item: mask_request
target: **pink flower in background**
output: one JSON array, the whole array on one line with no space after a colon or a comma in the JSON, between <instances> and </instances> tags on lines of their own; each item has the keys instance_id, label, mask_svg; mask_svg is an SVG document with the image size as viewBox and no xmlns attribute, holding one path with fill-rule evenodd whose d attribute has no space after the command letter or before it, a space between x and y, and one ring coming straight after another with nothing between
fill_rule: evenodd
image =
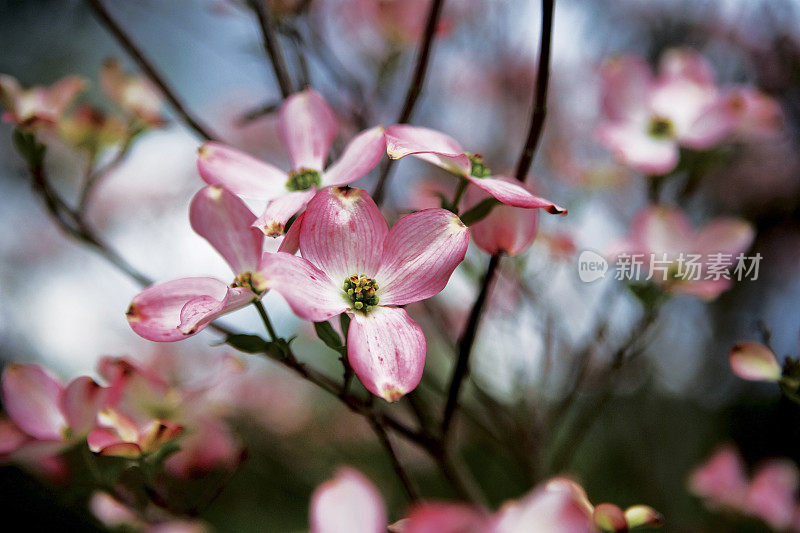
<instances>
[{"instance_id":1,"label":"pink flower in background","mask_svg":"<svg viewBox=\"0 0 800 533\"><path fill-rule=\"evenodd\" d=\"M1 381L3 404L11 422L5 422L0 433L0 452L22 459L37 461L57 454L70 445L80 441L96 426L96 417L106 400L108 391L90 378L84 376L75 379L65 386L56 378L40 366L32 364L12 364L4 370Z\"/></svg>"},{"instance_id":2,"label":"pink flower in background","mask_svg":"<svg viewBox=\"0 0 800 533\"><path fill-rule=\"evenodd\" d=\"M378 126L362 132L351 140L338 160L326 168L326 162L338 130L337 119L325 100L314 90L309 89L286 98L279 112L279 134L289 153L293 169L287 172L235 149L216 142L208 142L201 147L197 163L199 173L208 184L224 187L238 195L269 202L264 213L253 225L269 236L277 236L283 233L286 222L306 205L319 189L330 186L347 185L367 174L379 161L385 150L383 128Z\"/></svg>"},{"instance_id":3,"label":"pink flower in background","mask_svg":"<svg viewBox=\"0 0 800 533\"><path fill-rule=\"evenodd\" d=\"M470 233L477 246L488 254L503 252L511 256L519 255L527 250L533 243L538 232L539 211L535 209L522 209L500 204L494 208L486 217L471 225ZM472 205L477 205L482 199L490 197L486 193L479 194L467 193L468 199Z\"/></svg>"},{"instance_id":4,"label":"pink flower in background","mask_svg":"<svg viewBox=\"0 0 800 533\"><path fill-rule=\"evenodd\" d=\"M661 56L658 76L654 77L650 67L641 57L625 55L610 59L602 68L602 107L605 119L597 131L600 141L613 152L622 163L650 175L667 174L678 166L680 146L696 150L707 150L722 141L736 125L736 118L731 112L714 81L712 70L703 57L691 49L671 49Z\"/></svg>"},{"instance_id":5,"label":"pink flower in background","mask_svg":"<svg viewBox=\"0 0 800 533\"><path fill-rule=\"evenodd\" d=\"M464 259L469 241L468 230L455 215L444 209L428 209L405 216L390 229L374 202L364 190L351 188L333 187L319 192L309 203L299 230L299 246L302 258L287 253L265 254L259 273L264 282L263 287L280 292L297 316L313 322L324 321L345 312L352 318L348 334L348 359L356 374L369 391L389 401L395 401L414 388L421 378L426 354L426 341L422 331L401 306L431 297L443 290L456 266Z\"/></svg>"},{"instance_id":6,"label":"pink flower in background","mask_svg":"<svg viewBox=\"0 0 800 533\"><path fill-rule=\"evenodd\" d=\"M103 64L100 74L100 83L103 93L114 102L131 117L138 119L150 126L157 127L163 125L164 121L161 112L163 104L162 98L159 92L147 78L143 76L132 75L124 71L119 61L115 59L108 59Z\"/></svg>"},{"instance_id":7,"label":"pink flower in background","mask_svg":"<svg viewBox=\"0 0 800 533\"><path fill-rule=\"evenodd\" d=\"M699 230L693 228L687 216L678 207L652 206L642 210L634 217L628 237L614 246L611 256L623 254L639 254L641 260L647 264L653 259L659 262L659 268L667 268L666 281L662 272L656 272L652 278L653 282L670 292L694 295L708 300L713 299L731 286L731 280L724 277L708 276L708 266L713 257L718 257L718 267L727 269L735 264L738 256L749 248L754 238L753 226L744 220L727 217L718 217ZM690 265L693 259L689 256L699 256L696 269Z\"/></svg>"},{"instance_id":8,"label":"pink flower in background","mask_svg":"<svg viewBox=\"0 0 800 533\"><path fill-rule=\"evenodd\" d=\"M2 115L2 120L22 127L29 127L40 126L51 127L57 124L62 115L74 100L86 87L85 79L75 76L67 76L49 87L38 86L27 89L23 89L15 78L0 74L0 102L6 110Z\"/></svg>"},{"instance_id":9,"label":"pink flower in background","mask_svg":"<svg viewBox=\"0 0 800 533\"><path fill-rule=\"evenodd\" d=\"M155 284L141 292L133 299L126 314L130 325L135 332L146 339L161 342L177 341L198 333L217 317L238 309L261 297L262 293L255 290L253 277L259 270L264 238L263 234L252 226L256 217L240 199L222 187L210 186L204 188L195 195L190 208L190 218L193 229L207 240L220 253L230 266L235 276L231 286L217 279L205 277L185 278ZM285 239L280 248L291 251L291 241Z\"/></svg>"},{"instance_id":10,"label":"pink flower in background","mask_svg":"<svg viewBox=\"0 0 800 533\"><path fill-rule=\"evenodd\" d=\"M157 451L165 444L181 435L183 427L170 421L153 419L142 425L113 408L106 408L98 414L98 428L89 433L87 440L91 451L103 455L134 458Z\"/></svg>"},{"instance_id":11,"label":"pink flower in background","mask_svg":"<svg viewBox=\"0 0 800 533\"><path fill-rule=\"evenodd\" d=\"M752 87L744 86L737 86L727 90L724 95L724 104L734 120L735 124L733 133L742 140L753 138L767 138L774 137L780 130L783 124L783 113L780 106L776 100Z\"/></svg>"},{"instance_id":12,"label":"pink flower in background","mask_svg":"<svg viewBox=\"0 0 800 533\"><path fill-rule=\"evenodd\" d=\"M385 133L388 156L393 159L399 159L411 155L442 168L469 181L477 187L485 191L506 205L523 208L541 208L552 214L566 214L566 209L535 195L520 182L511 178L502 176L493 176L479 155L466 153L456 140L440 132L431 129L401 124L388 127Z\"/></svg>"},{"instance_id":13,"label":"pink flower in background","mask_svg":"<svg viewBox=\"0 0 800 533\"><path fill-rule=\"evenodd\" d=\"M800 475L796 466L793 462L783 459L770 459L756 469L752 478L748 480L743 462L738 452L729 445L717 451L702 465L693 472L689 479L689 487L692 492L701 498L712 508L723 508L761 519L776 531L800 531L800 508L796 499L796 495L800 482Z\"/></svg>"},{"instance_id":14,"label":"pink flower in background","mask_svg":"<svg viewBox=\"0 0 800 533\"><path fill-rule=\"evenodd\" d=\"M663 519L656 511L646 506L634 506L624 511L610 504L592 505L582 487L575 482L562 478L555 478L535 488L519 500L506 502L498 512L494 513L467 505L435 502L425 502L414 507L407 517L388 527L394 533L590 533L603 529L607 531L625 531L634 527L659 525ZM312 533L379 533L385 531L387 518L385 504L376 487L357 471L351 468L342 468L333 479L320 485L311 497L310 516ZM608 522L608 516L615 512L611 509L618 511L615 524Z\"/></svg>"},{"instance_id":15,"label":"pink flower in background","mask_svg":"<svg viewBox=\"0 0 800 533\"><path fill-rule=\"evenodd\" d=\"M769 348L759 343L751 342L743 342L736 345L732 350L730 354L730 365L734 373L738 375L740 378L752 381L767 381L776 382L780 380L782 375L782 369L774 352Z\"/></svg>"}]
</instances>

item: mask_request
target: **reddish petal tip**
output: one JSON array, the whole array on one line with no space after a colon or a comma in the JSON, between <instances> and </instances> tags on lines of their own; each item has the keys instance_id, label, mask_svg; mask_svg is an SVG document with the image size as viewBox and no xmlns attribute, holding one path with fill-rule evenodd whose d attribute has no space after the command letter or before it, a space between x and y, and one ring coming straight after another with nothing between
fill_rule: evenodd
<instances>
[{"instance_id":1,"label":"reddish petal tip","mask_svg":"<svg viewBox=\"0 0 800 533\"><path fill-rule=\"evenodd\" d=\"M387 387L382 390L381 397L388 402L392 403L396 402L402 398L406 393L406 392L400 389L393 387Z\"/></svg>"}]
</instances>

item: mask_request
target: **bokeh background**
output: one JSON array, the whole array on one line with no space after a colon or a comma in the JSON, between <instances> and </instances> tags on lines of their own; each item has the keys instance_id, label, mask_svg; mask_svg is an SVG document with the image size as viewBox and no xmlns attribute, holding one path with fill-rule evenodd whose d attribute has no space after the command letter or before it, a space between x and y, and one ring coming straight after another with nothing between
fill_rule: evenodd
<instances>
[{"instance_id":1,"label":"bokeh background","mask_svg":"<svg viewBox=\"0 0 800 533\"><path fill-rule=\"evenodd\" d=\"M562 468L584 484L593 501L651 504L667 517L667 531L758 531L764 526L709 511L687 490L687 475L721 443L735 442L750 465L775 455L800 460L800 408L781 398L777 387L742 382L728 370L728 351L739 340L760 340L765 326L778 356L797 356L800 324L800 2L786 0L558 0L556 8L549 115L534 167L534 187L570 210L568 218L541 217L540 237L532 250L508 267L524 273L525 287L499 285L474 355L468 401L477 403L482 393L504 408L519 426L540 424L544 406L558 404L575 363L568 354L590 341L602 319L611 317L607 345L623 341L638 323L639 303L612 280L590 285L578 281L574 250L604 250L626 233L632 215L647 202L644 178L617 165L593 135L600 116L599 65L612 54L633 51L655 62L665 48L690 45L708 58L720 83L749 83L780 101L786 129L777 139L742 147L704 180L700 190L683 206L696 223L724 213L748 219L758 231L751 251L763 255L759 280L742 282L710 304L684 295L667 303L643 357L621 374L608 401L591 411L599 396L590 382L569 411L548 422L531 447L509 440L537 459L539 477L547 475L563 431L585 425ZM123 313L138 287L102 259L58 231L32 191L23 160L12 150L10 125L0 123L0 356L3 361L36 361L48 365L65 378L92 371L100 355L158 356L178 351L183 365L200 367L221 348L212 332L164 348L132 334ZM385 454L364 422L277 366L250 359L248 364L263 376L262 411L239 421L249 457L201 516L221 531L292 531L307 528L308 495L340 465L350 463L377 481L396 520L406 505ZM253 13L233 0L127 0L106 4L192 110L231 144L278 164L287 163L270 113L243 122L246 113L280 100ZM539 2L520 0L453 0L447 2L423 96L412 122L443 130L502 170L511 169L523 143L535 75L539 28ZM193 275L229 276L225 263L188 225L188 202L202 184L194 168L199 140L172 115L170 125L142 136L123 165L100 187L90 215L110 243L139 270L158 280ZM405 19L373 19L357 0L311 0L309 13L295 19L281 14L292 2L272 3L277 17L303 37L311 82L339 113L347 137L367 124L391 124L401 105L428 2L407 1ZM68 0L0 0L0 70L28 85L46 85L75 72L94 82L85 98L103 106L96 76L104 59L118 56L128 68L136 68L83 2ZM486 257L472 246L467 261L432 307L411 309L429 337L429 359L421 397L435 405L453 359L449 347L458 332ZM95 528L79 486L51 486L14 465L0 467L0 508L32 524L61 524L65 529ZM525 493L537 476L522 474L491 440L462 420L458 428L460 452L495 505ZM404 161L395 168L388 205L394 214L418 205L424 187L452 185L445 174L416 161ZM305 360L336 373L338 361L274 294L265 299L280 332L300 334L296 345ZM57 145L50 148L48 164L57 187L69 198L81 174L81 158ZM400 454L427 495L452 498L427 456L401 445ZM258 316L250 308L224 320L243 330L259 331ZM375 172L355 185L370 188ZM296 57L287 52L293 72L298 72ZM291 37L283 36L288 51L296 48ZM560 238L573 244L557 251Z\"/></svg>"}]
</instances>

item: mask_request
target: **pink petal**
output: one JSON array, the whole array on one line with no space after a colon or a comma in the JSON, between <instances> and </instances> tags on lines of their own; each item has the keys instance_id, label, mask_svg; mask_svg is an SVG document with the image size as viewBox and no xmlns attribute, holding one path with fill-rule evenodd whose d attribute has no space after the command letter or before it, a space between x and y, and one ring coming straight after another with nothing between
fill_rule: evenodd
<instances>
[{"instance_id":1,"label":"pink petal","mask_svg":"<svg viewBox=\"0 0 800 533\"><path fill-rule=\"evenodd\" d=\"M716 452L713 456L691 474L689 481L689 487L692 492L716 505L728 507L734 509L742 509L747 490L747 483L743 463L738 453L730 447L724 447Z\"/></svg>"},{"instance_id":2,"label":"pink petal","mask_svg":"<svg viewBox=\"0 0 800 533\"><path fill-rule=\"evenodd\" d=\"M733 256L732 263L736 261L736 256L748 250L755 236L754 228L750 223L741 219L729 217L721 217L714 220L703 228L697 236L694 248L696 252L708 255L718 253L729 254Z\"/></svg>"},{"instance_id":3,"label":"pink petal","mask_svg":"<svg viewBox=\"0 0 800 533\"><path fill-rule=\"evenodd\" d=\"M259 272L264 282L265 286L281 294L298 317L315 322L326 320L345 311L348 305L342 287L330 279L327 274L305 259L286 253L281 252L273 254L264 253Z\"/></svg>"},{"instance_id":4,"label":"pink petal","mask_svg":"<svg viewBox=\"0 0 800 533\"><path fill-rule=\"evenodd\" d=\"M783 111L776 100L754 88L746 86L735 86L725 93L724 102L730 113L736 120L736 133L746 137L769 137L779 132L784 121Z\"/></svg>"},{"instance_id":5,"label":"pink petal","mask_svg":"<svg viewBox=\"0 0 800 533\"><path fill-rule=\"evenodd\" d=\"M382 533L386 532L387 516L385 505L380 494L375 486L359 472L351 468L341 468L334 478L320 485L313 493L310 506L310 524L312 533Z\"/></svg>"},{"instance_id":6,"label":"pink petal","mask_svg":"<svg viewBox=\"0 0 800 533\"><path fill-rule=\"evenodd\" d=\"M722 278L717 280L681 281L672 282L669 286L669 291L678 294L684 294L698 297L706 301L711 301L717 298L723 292L727 291L732 285L732 281L727 279Z\"/></svg>"},{"instance_id":7,"label":"pink petal","mask_svg":"<svg viewBox=\"0 0 800 533\"><path fill-rule=\"evenodd\" d=\"M383 242L388 232L387 224L371 197L364 190L347 187L331 187L321 191L309 202L305 213L300 235L300 250L303 257L325 272L338 287L348 276L364 274L371 276L377 271L380 264Z\"/></svg>"},{"instance_id":8,"label":"pink petal","mask_svg":"<svg viewBox=\"0 0 800 533\"><path fill-rule=\"evenodd\" d=\"M346 185L354 182L372 170L379 162L386 150L386 142L383 128L379 126L364 131L351 140L341 157L325 171L322 177L322 186Z\"/></svg>"},{"instance_id":9,"label":"pink petal","mask_svg":"<svg viewBox=\"0 0 800 533\"><path fill-rule=\"evenodd\" d=\"M740 378L755 381L778 381L781 377L782 373L781 368L773 351L767 347L759 343L751 342L744 342L735 346L730 353L730 364L732 369Z\"/></svg>"},{"instance_id":10,"label":"pink petal","mask_svg":"<svg viewBox=\"0 0 800 533\"><path fill-rule=\"evenodd\" d=\"M33 364L11 364L4 370L1 380L4 406L8 414L15 424L27 434L39 440L48 440L61 441L67 423L60 409L60 399L64 389L60 382L41 367Z\"/></svg>"},{"instance_id":11,"label":"pink petal","mask_svg":"<svg viewBox=\"0 0 800 533\"><path fill-rule=\"evenodd\" d=\"M130 325L136 333L147 339L159 342L169 342L183 339L200 331L212 320L227 311L232 311L234 307L228 305L229 287L223 282L213 278L184 278L156 284L139 293L133 300L126 314ZM256 296L252 293L241 293L237 291L231 293L235 296L231 304L240 305L247 303L242 301L245 296L252 300ZM190 323L194 324L195 329L187 328ZM180 329L183 321L184 328Z\"/></svg>"},{"instance_id":12,"label":"pink petal","mask_svg":"<svg viewBox=\"0 0 800 533\"><path fill-rule=\"evenodd\" d=\"M312 186L310 189L303 191L289 192L269 202L263 214L251 224L265 235L271 237L282 236L286 222L306 205L316 193L316 188Z\"/></svg>"},{"instance_id":13,"label":"pink petal","mask_svg":"<svg viewBox=\"0 0 800 533\"><path fill-rule=\"evenodd\" d=\"M593 533L595 529L591 515L591 506L587 507L587 502L575 492L571 486L561 480L557 479L535 489L523 499L510 505L506 505L499 513L498 520L493 533L525 533L534 531L538 533Z\"/></svg>"},{"instance_id":14,"label":"pink petal","mask_svg":"<svg viewBox=\"0 0 800 533\"><path fill-rule=\"evenodd\" d=\"M457 216L445 209L433 208L406 215L391 228L385 240L380 267L375 277L379 285L380 305L402 305L431 297L444 289L453 271L464 258L469 244L469 232Z\"/></svg>"},{"instance_id":15,"label":"pink petal","mask_svg":"<svg viewBox=\"0 0 800 533\"><path fill-rule=\"evenodd\" d=\"M321 95L311 88L288 97L284 102L278 114L279 126L279 133L289 153L294 170L307 169L322 171L332 143L336 137L338 128L338 123L335 115Z\"/></svg>"},{"instance_id":16,"label":"pink petal","mask_svg":"<svg viewBox=\"0 0 800 533\"><path fill-rule=\"evenodd\" d=\"M73 438L81 438L96 426L98 412L105 407L108 396L108 389L101 386L88 376L82 376L70 382L62 395L60 405L72 434Z\"/></svg>"},{"instance_id":17,"label":"pink petal","mask_svg":"<svg viewBox=\"0 0 800 533\"><path fill-rule=\"evenodd\" d=\"M617 160L621 163L649 175L662 175L674 170L678 163L679 157L678 145L671 139L657 139L647 134L645 125L622 123L607 123L599 128L597 134L600 142L613 152Z\"/></svg>"},{"instance_id":18,"label":"pink petal","mask_svg":"<svg viewBox=\"0 0 800 533\"><path fill-rule=\"evenodd\" d=\"M673 79L688 80L700 85L714 85L714 79L713 72L710 66L703 56L693 49L687 48L677 48L666 51L661 57L659 64L659 77L662 79Z\"/></svg>"},{"instance_id":19,"label":"pink petal","mask_svg":"<svg viewBox=\"0 0 800 533\"><path fill-rule=\"evenodd\" d=\"M181 308L179 329L185 334L190 335L195 333L220 316L224 314L243 307L256 299L256 295L248 289L243 287L227 287L227 293L221 305L213 297L205 295L191 299Z\"/></svg>"},{"instance_id":20,"label":"pink petal","mask_svg":"<svg viewBox=\"0 0 800 533\"><path fill-rule=\"evenodd\" d=\"M209 187L202 188L194 197L190 207L190 222L194 231L206 239L225 259L235 274L255 270L261 254L263 245L263 235L256 229L252 227L256 217L238 197L221 187Z\"/></svg>"},{"instance_id":21,"label":"pink petal","mask_svg":"<svg viewBox=\"0 0 800 533\"><path fill-rule=\"evenodd\" d=\"M503 203L510 206L530 209L537 208L541 208L552 214L567 214L567 210L557 205L546 199L537 196L532 193L520 182L507 177L498 176L483 178L477 178L469 176L468 178L472 184L487 192Z\"/></svg>"},{"instance_id":22,"label":"pink petal","mask_svg":"<svg viewBox=\"0 0 800 533\"><path fill-rule=\"evenodd\" d=\"M127 525L137 528L141 526L140 521L133 511L105 492L96 492L92 496L89 502L89 508L94 516L106 527L113 528Z\"/></svg>"},{"instance_id":23,"label":"pink petal","mask_svg":"<svg viewBox=\"0 0 800 533\"><path fill-rule=\"evenodd\" d=\"M299 239L302 226L302 222L305 213L300 213L284 236L277 251L288 253L294 255L299 251Z\"/></svg>"},{"instance_id":24,"label":"pink petal","mask_svg":"<svg viewBox=\"0 0 800 533\"><path fill-rule=\"evenodd\" d=\"M685 130L678 135L678 142L682 145L695 150L704 150L709 149L720 143L733 131L737 124L737 116L732 113L726 101L720 99L713 105L707 108L689 124Z\"/></svg>"},{"instance_id":25,"label":"pink petal","mask_svg":"<svg viewBox=\"0 0 800 533\"><path fill-rule=\"evenodd\" d=\"M409 155L413 155L425 161L433 164L460 176L469 176L471 165L470 160L458 142L452 138L442 133L432 129L401 124L387 128L385 134L388 154L391 159L399 159Z\"/></svg>"},{"instance_id":26,"label":"pink petal","mask_svg":"<svg viewBox=\"0 0 800 533\"><path fill-rule=\"evenodd\" d=\"M776 530L785 530L792 521L795 509L795 494L798 488L799 475L796 465L788 460L772 460L759 469L752 481L747 496L747 505L750 512L764 521Z\"/></svg>"},{"instance_id":27,"label":"pink petal","mask_svg":"<svg viewBox=\"0 0 800 533\"><path fill-rule=\"evenodd\" d=\"M407 519L403 521L402 533L489 533L491 529L491 518L485 511L461 504L433 503L424 503L413 509Z\"/></svg>"},{"instance_id":28,"label":"pink petal","mask_svg":"<svg viewBox=\"0 0 800 533\"><path fill-rule=\"evenodd\" d=\"M197 165L198 171L203 180L210 185L223 187L236 194L257 199L268 200L283 194L287 191L286 184L289 175L276 167L253 157L243 152L217 142L206 142L199 150Z\"/></svg>"},{"instance_id":29,"label":"pink petal","mask_svg":"<svg viewBox=\"0 0 800 533\"><path fill-rule=\"evenodd\" d=\"M87 437L88 446L92 452L98 452L104 448L121 442L120 437L115 433L107 429L95 429L90 432Z\"/></svg>"},{"instance_id":30,"label":"pink petal","mask_svg":"<svg viewBox=\"0 0 800 533\"><path fill-rule=\"evenodd\" d=\"M538 226L539 214L538 210L517 208L505 205L500 205L493 208L489 215L471 226L470 233L476 245L485 252L491 255L501 252L514 256L526 251L532 244L538 232ZM468 198L474 205L487 196L483 194L468 194Z\"/></svg>"},{"instance_id":31,"label":"pink petal","mask_svg":"<svg viewBox=\"0 0 800 533\"><path fill-rule=\"evenodd\" d=\"M349 328L347 348L349 362L362 384L372 393L390 402L396 401L416 387L420 380L424 369L426 353L426 340L420 326L410 318L403 308L376 306L366 315L357 312L351 315L352 320Z\"/></svg>"},{"instance_id":32,"label":"pink petal","mask_svg":"<svg viewBox=\"0 0 800 533\"><path fill-rule=\"evenodd\" d=\"M103 456L130 458L132 459L140 457L143 453L141 448L138 444L129 442L118 442L102 448L96 452Z\"/></svg>"},{"instance_id":33,"label":"pink petal","mask_svg":"<svg viewBox=\"0 0 800 533\"><path fill-rule=\"evenodd\" d=\"M676 257L681 253L694 253L694 231L687 216L678 208L663 206L652 206L639 211L635 216L631 224L630 249L625 251L633 253L656 254L667 253L669 257Z\"/></svg>"},{"instance_id":34,"label":"pink petal","mask_svg":"<svg viewBox=\"0 0 800 533\"><path fill-rule=\"evenodd\" d=\"M653 82L651 69L648 63L641 57L629 55L615 57L609 60L604 64L601 70L602 80L602 105L605 116L612 120L623 120L638 116L646 112L647 94Z\"/></svg>"},{"instance_id":35,"label":"pink petal","mask_svg":"<svg viewBox=\"0 0 800 533\"><path fill-rule=\"evenodd\" d=\"M30 437L14 424L11 420L5 419L0 419L0 456L6 455L13 452L21 447Z\"/></svg>"}]
</instances>

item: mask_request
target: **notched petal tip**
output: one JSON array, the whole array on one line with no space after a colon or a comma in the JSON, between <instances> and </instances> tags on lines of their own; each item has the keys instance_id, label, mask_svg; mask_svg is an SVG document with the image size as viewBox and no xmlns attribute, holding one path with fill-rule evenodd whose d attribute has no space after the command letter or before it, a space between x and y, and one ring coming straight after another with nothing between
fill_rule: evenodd
<instances>
[{"instance_id":1,"label":"notched petal tip","mask_svg":"<svg viewBox=\"0 0 800 533\"><path fill-rule=\"evenodd\" d=\"M386 387L382 390L381 397L388 402L393 403L399 401L407 392L395 387L389 386L391 387Z\"/></svg>"}]
</instances>

